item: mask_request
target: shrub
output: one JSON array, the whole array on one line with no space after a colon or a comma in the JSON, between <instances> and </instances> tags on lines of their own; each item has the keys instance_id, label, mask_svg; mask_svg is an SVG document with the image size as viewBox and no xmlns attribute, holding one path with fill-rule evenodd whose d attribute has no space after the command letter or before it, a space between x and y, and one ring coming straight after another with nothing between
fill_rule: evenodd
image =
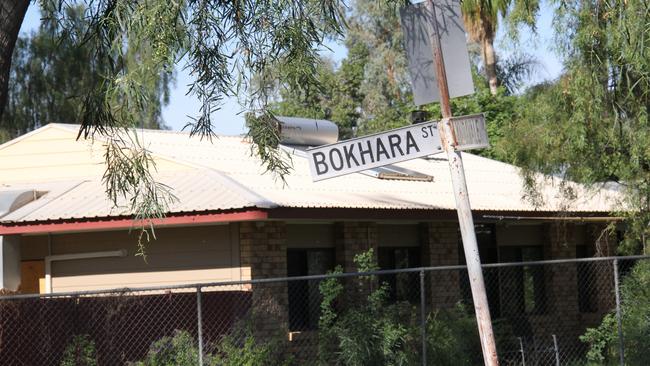
<instances>
[{"instance_id":1,"label":"shrub","mask_svg":"<svg viewBox=\"0 0 650 366\"><path fill-rule=\"evenodd\" d=\"M175 330L173 337L164 337L152 343L146 356L145 360L135 363L135 366L193 366L197 365L199 360L198 347L195 343L193 337L187 331Z\"/></svg>"},{"instance_id":2,"label":"shrub","mask_svg":"<svg viewBox=\"0 0 650 366\"><path fill-rule=\"evenodd\" d=\"M650 344L648 340L650 336L650 261L642 260L636 264L628 276L624 278L621 285L622 319L625 353L626 362L632 365L645 365L650 364ZM615 315L611 313L604 317L600 325L595 328L589 328L579 339L588 345L587 360L596 364L616 363L618 359L618 329Z\"/></svg>"},{"instance_id":3,"label":"shrub","mask_svg":"<svg viewBox=\"0 0 650 366\"><path fill-rule=\"evenodd\" d=\"M595 365L603 365L614 364L618 357L618 335L616 318L614 314L607 314L599 326L595 328L588 328L585 333L579 337L581 341L588 344L589 348L586 357L587 361Z\"/></svg>"},{"instance_id":4,"label":"shrub","mask_svg":"<svg viewBox=\"0 0 650 366\"><path fill-rule=\"evenodd\" d=\"M368 290L358 302L350 298L350 290L346 294L345 303L337 310L337 302L342 299L344 288L340 280L332 278L323 281L319 287L323 298L319 326L319 358L321 364L332 364L360 366L365 365L417 365L421 363L421 333L419 309L407 302L389 303L389 285L379 283L375 276L358 277L358 287ZM480 343L475 318L460 303L455 308L433 311L426 319L427 358L429 364L440 365L470 365L482 363ZM353 258L359 272L364 272L377 270L372 249ZM336 273L340 273L341 269L337 266Z\"/></svg>"},{"instance_id":5,"label":"shrub","mask_svg":"<svg viewBox=\"0 0 650 366\"><path fill-rule=\"evenodd\" d=\"M65 349L60 366L97 366L95 344L88 335L75 335Z\"/></svg>"},{"instance_id":6,"label":"shrub","mask_svg":"<svg viewBox=\"0 0 650 366\"><path fill-rule=\"evenodd\" d=\"M289 365L291 362L291 358L286 356L280 342L276 339L271 339L264 342L257 342L250 327L246 327L244 331L235 331L221 340L216 346L215 352L211 359L211 365L228 366L256 366L279 365Z\"/></svg>"},{"instance_id":7,"label":"shrub","mask_svg":"<svg viewBox=\"0 0 650 366\"><path fill-rule=\"evenodd\" d=\"M321 364L340 364L353 366L372 365L407 365L412 364L417 351L412 348L415 344L413 337L414 333L411 318L414 312L410 304L387 304L388 288L386 284L378 284L375 276L358 277L360 288L369 290L366 296L358 301L349 298L345 311L340 312L336 311L336 303L345 289L338 279L331 278L322 282L319 288L323 297L319 327L319 357ZM359 271L364 272L378 270L374 258L374 254L372 250L355 256L354 261ZM341 271L339 266L335 272Z\"/></svg>"},{"instance_id":8,"label":"shrub","mask_svg":"<svg viewBox=\"0 0 650 366\"><path fill-rule=\"evenodd\" d=\"M426 325L427 347L428 363L435 365L473 365L482 363L482 356L480 343L476 321L473 315L467 312L465 306L460 303L453 309L438 310L429 314Z\"/></svg>"},{"instance_id":9,"label":"shrub","mask_svg":"<svg viewBox=\"0 0 650 366\"><path fill-rule=\"evenodd\" d=\"M263 366L290 365L291 359L285 356L277 340L271 339L262 343L256 340L249 326L242 329L236 328L228 335L222 338L218 343L213 346L215 352L204 352L203 359L203 365L234 366ZM191 335L186 331L176 330L172 337L164 337L152 343L145 359L132 364L132 366L196 366L199 361L198 346Z\"/></svg>"}]
</instances>

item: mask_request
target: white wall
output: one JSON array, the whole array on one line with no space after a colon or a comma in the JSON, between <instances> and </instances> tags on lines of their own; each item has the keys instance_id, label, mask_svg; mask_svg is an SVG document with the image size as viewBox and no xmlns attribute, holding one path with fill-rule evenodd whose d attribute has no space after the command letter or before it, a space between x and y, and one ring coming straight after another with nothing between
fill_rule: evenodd
<instances>
[{"instance_id":1,"label":"white wall","mask_svg":"<svg viewBox=\"0 0 650 366\"><path fill-rule=\"evenodd\" d=\"M136 255L138 232L116 231L58 234L51 236L52 255L112 251L126 249L128 254L124 257L95 258L52 262L52 291L58 292L108 289L112 288L161 286L187 284L202 282L221 282L241 279L238 224L232 224L169 228L159 228L155 231L157 239L146 243L146 260ZM47 235L29 236L23 238L23 260L42 260L47 254Z\"/></svg>"}]
</instances>

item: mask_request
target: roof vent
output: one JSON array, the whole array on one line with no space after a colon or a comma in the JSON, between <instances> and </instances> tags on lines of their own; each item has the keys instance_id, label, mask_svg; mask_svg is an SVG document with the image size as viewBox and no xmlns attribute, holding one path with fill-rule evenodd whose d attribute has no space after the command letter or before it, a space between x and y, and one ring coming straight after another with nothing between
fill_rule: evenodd
<instances>
[{"instance_id":1,"label":"roof vent","mask_svg":"<svg viewBox=\"0 0 650 366\"><path fill-rule=\"evenodd\" d=\"M387 165L381 167L373 168L360 172L363 174L380 179L389 180L417 181L420 182L434 182L434 177L426 174L393 165Z\"/></svg>"},{"instance_id":2,"label":"roof vent","mask_svg":"<svg viewBox=\"0 0 650 366\"><path fill-rule=\"evenodd\" d=\"M280 143L287 145L317 146L334 143L338 141L338 128L336 124L330 121L317 119L290 117L276 116L280 137Z\"/></svg>"},{"instance_id":3,"label":"roof vent","mask_svg":"<svg viewBox=\"0 0 650 366\"><path fill-rule=\"evenodd\" d=\"M0 191L0 218L35 200L42 196L42 192L38 192L34 190L14 190L10 191Z\"/></svg>"}]
</instances>

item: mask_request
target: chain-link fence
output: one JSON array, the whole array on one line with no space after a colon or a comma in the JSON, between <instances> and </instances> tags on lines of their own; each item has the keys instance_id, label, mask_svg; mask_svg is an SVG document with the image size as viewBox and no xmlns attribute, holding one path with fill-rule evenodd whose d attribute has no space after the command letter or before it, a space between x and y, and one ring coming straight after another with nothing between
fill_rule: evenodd
<instances>
[{"instance_id":1,"label":"chain-link fence","mask_svg":"<svg viewBox=\"0 0 650 366\"><path fill-rule=\"evenodd\" d=\"M337 364L342 365L482 365L482 358L465 266L437 267L273 279L167 287L42 295L14 295L0 298L0 364L5 365L289 365ZM650 263L647 257L619 257L495 264L484 265L483 270L501 365L529 365L647 364L650 353Z\"/></svg>"}]
</instances>

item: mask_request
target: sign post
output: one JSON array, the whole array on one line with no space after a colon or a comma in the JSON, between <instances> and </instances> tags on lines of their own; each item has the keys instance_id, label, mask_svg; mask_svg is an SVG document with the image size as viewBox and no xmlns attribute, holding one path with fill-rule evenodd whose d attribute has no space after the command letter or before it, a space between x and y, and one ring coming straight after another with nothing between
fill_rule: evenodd
<instances>
[{"instance_id":1,"label":"sign post","mask_svg":"<svg viewBox=\"0 0 650 366\"><path fill-rule=\"evenodd\" d=\"M468 194L461 153L456 148L457 143L452 125L452 115L449 102L449 92L436 14L436 10L433 0L426 0L426 8L432 15L432 21L428 23L430 40L432 48L440 98L440 102L443 120L439 123L442 142L448 158L462 239L473 300L483 354L484 364L488 366L498 366L498 360L491 319L474 226Z\"/></svg>"}]
</instances>

